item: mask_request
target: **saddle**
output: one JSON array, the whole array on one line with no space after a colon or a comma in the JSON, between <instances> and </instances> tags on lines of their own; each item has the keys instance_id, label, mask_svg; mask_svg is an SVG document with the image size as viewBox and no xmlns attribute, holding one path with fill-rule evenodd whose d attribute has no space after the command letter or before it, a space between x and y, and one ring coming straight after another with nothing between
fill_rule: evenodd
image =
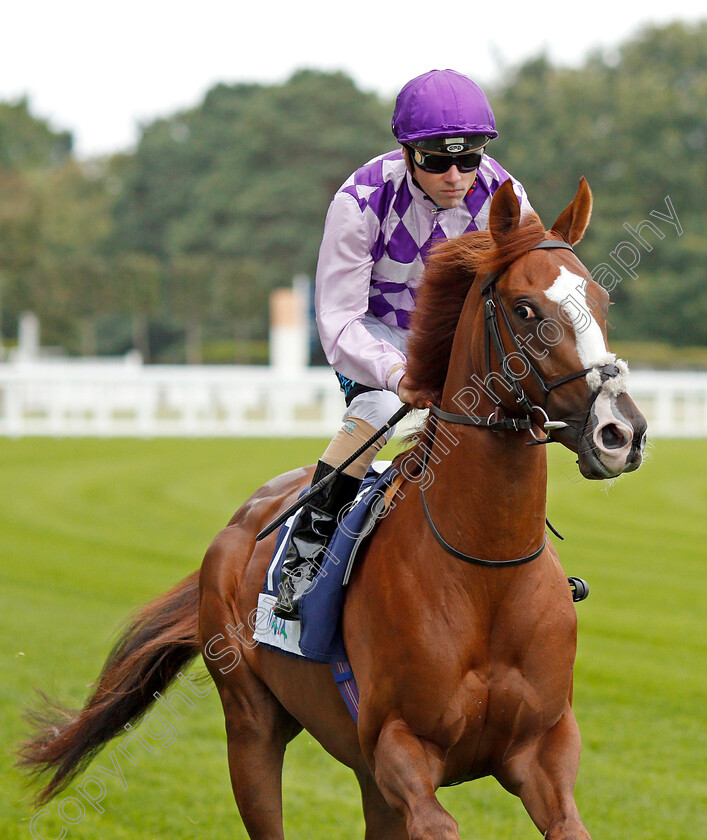
<instances>
[{"instance_id":1,"label":"saddle","mask_svg":"<svg viewBox=\"0 0 707 840\"><path fill-rule=\"evenodd\" d=\"M374 462L349 508L324 552L320 568L300 603L300 622L278 618L273 611L290 532L296 520L296 512L279 528L275 548L259 598L254 640L283 653L312 661L329 663L343 697L355 721L358 714L358 690L347 658L340 627L340 620L345 588L349 580L355 559L362 544L374 529L376 524L391 508L394 496L403 479L390 462Z\"/></svg>"}]
</instances>

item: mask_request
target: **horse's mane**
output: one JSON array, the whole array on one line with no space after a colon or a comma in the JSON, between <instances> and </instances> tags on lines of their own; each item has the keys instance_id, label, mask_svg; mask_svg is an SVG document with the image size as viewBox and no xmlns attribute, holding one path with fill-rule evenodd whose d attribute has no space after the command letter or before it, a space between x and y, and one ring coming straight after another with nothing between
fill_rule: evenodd
<instances>
[{"instance_id":1,"label":"horse's mane","mask_svg":"<svg viewBox=\"0 0 707 840\"><path fill-rule=\"evenodd\" d=\"M407 346L407 373L416 388L441 394L446 380L454 337L464 303L475 279L503 270L548 236L539 218L534 212L525 216L518 227L506 235L497 234L494 240L489 231L474 231L451 240L443 241L432 249L416 299ZM421 429L406 436L407 447L396 457L396 462L406 459L405 476L410 477L421 472L423 460L418 454L418 449L429 441L430 424L429 417Z\"/></svg>"},{"instance_id":2,"label":"horse's mane","mask_svg":"<svg viewBox=\"0 0 707 840\"><path fill-rule=\"evenodd\" d=\"M466 297L476 277L500 271L533 248L546 234L539 217L533 213L525 216L518 228L494 240L489 231L475 231L450 240L443 241L431 250L422 281L417 293L407 346L407 374L417 388L441 393L447 374L454 336Z\"/></svg>"}]
</instances>

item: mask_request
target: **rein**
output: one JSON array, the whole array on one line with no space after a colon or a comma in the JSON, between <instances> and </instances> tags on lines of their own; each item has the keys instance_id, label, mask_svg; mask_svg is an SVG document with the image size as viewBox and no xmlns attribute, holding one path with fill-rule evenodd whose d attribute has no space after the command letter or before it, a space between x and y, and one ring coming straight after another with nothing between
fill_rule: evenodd
<instances>
[{"instance_id":1,"label":"rein","mask_svg":"<svg viewBox=\"0 0 707 840\"><path fill-rule=\"evenodd\" d=\"M545 537L540 547L533 553L524 557L510 560L487 560L463 553L452 546L443 538L435 526L430 514L424 494L424 492L421 487L421 495L424 513L433 535L437 541L445 551L458 559L471 564L486 567L509 567L518 566L530 562L538 557L544 550L546 543Z\"/></svg>"},{"instance_id":2,"label":"rein","mask_svg":"<svg viewBox=\"0 0 707 840\"><path fill-rule=\"evenodd\" d=\"M487 417L476 415L450 413L430 403L429 410L436 420L463 425L485 428L495 432L506 431L529 431L534 440L527 444L546 444L552 441L550 432L555 429L566 428L568 424L562 420L554 421L550 420L544 408L532 403L515 377L508 374L508 354L503 344L497 314L500 312L516 352L525 360L530 371L546 396L555 388L584 376L596 369L600 373L602 382L621 374L616 364L587 368L561 377L547 384L515 337L508 316L496 291L496 284L504 271L500 271L486 276L482 284L481 290L484 301L485 328L484 333L484 348L487 379L491 371L491 349L492 345L500 365L502 378L511 390L520 408L525 411L526 417L508 417L502 415L499 406ZM457 550L444 539L433 522L421 483L420 492L424 514L435 539L447 553L467 563L485 567L512 567L528 563L540 556L546 546L546 536L538 549L525 557L502 561L480 559ZM555 240L543 240L529 250L563 249L575 252L570 244ZM537 411L541 412L545 419L543 426L546 436L540 439L533 430L532 414ZM426 472L429 453L435 437L436 422L432 430L430 443L423 448L422 473ZM587 417L600 390L598 389L587 410ZM491 380L488 387L493 395L497 397ZM561 538L548 522L549 528Z\"/></svg>"},{"instance_id":3,"label":"rein","mask_svg":"<svg viewBox=\"0 0 707 840\"><path fill-rule=\"evenodd\" d=\"M473 565L485 567L497 567L504 568L518 566L530 562L538 557L544 550L546 543L546 536L538 549L525 557L502 561L489 560L475 557L460 551L449 544L442 536L433 521L428 507L424 492L424 480L420 485L420 494L424 513L433 535L441 547L448 553L456 558ZM433 429L430 444L423 447L422 476L425 477L431 447L434 440L434 431ZM492 425L469 422L463 425L485 425L489 429ZM465 417L466 415L459 415Z\"/></svg>"}]
</instances>

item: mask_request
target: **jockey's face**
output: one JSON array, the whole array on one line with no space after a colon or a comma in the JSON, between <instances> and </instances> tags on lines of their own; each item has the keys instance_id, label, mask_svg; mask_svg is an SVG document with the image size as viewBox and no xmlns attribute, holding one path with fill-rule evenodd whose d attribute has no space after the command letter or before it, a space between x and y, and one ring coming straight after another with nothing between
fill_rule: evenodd
<instances>
[{"instance_id":1,"label":"jockey's face","mask_svg":"<svg viewBox=\"0 0 707 840\"><path fill-rule=\"evenodd\" d=\"M460 205L476 179L477 169L469 172L462 172L455 166L451 166L446 172L438 174L424 171L417 166L411 161L413 168L413 175L426 194L442 209L450 209Z\"/></svg>"}]
</instances>

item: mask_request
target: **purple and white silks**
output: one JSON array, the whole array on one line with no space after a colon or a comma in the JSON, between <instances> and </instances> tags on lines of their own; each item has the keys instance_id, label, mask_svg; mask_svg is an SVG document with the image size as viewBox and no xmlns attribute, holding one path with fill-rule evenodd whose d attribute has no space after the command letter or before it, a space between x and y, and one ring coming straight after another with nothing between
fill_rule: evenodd
<instances>
[{"instance_id":1,"label":"purple and white silks","mask_svg":"<svg viewBox=\"0 0 707 840\"><path fill-rule=\"evenodd\" d=\"M492 158L485 156L481 163L475 188L458 207L446 210L438 209L412 181L401 152L397 150L373 159L356 171L335 194L328 213L317 267L315 305L321 342L328 360L335 370L359 383L397 393L397 387L404 373L406 335L415 300L415 290L421 282L426 255L435 240L452 238L467 232L487 228L491 198L501 184L511 176ZM521 184L512 178L523 215L532 210Z\"/></svg>"}]
</instances>

